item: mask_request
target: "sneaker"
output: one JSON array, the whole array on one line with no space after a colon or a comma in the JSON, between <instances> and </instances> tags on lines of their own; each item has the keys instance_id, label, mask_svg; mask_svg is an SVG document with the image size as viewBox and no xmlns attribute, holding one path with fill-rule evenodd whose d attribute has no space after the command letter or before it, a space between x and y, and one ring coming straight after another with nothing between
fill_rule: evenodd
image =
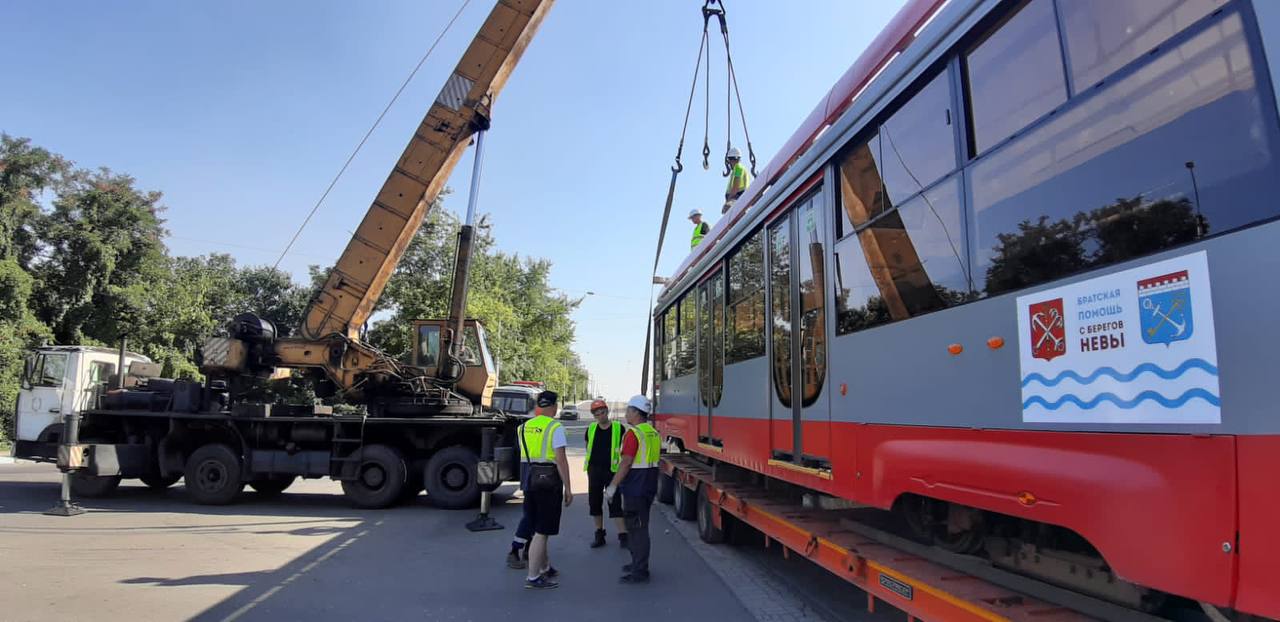
<instances>
[{"instance_id":1,"label":"sneaker","mask_svg":"<svg viewBox=\"0 0 1280 622\"><path fill-rule=\"evenodd\" d=\"M507 555L506 562L508 568L515 569L523 569L527 568L527 561L523 559L523 558L518 551L513 550Z\"/></svg>"},{"instance_id":2,"label":"sneaker","mask_svg":"<svg viewBox=\"0 0 1280 622\"><path fill-rule=\"evenodd\" d=\"M623 548L628 548L628 533L624 532L618 535L619 546Z\"/></svg>"},{"instance_id":3,"label":"sneaker","mask_svg":"<svg viewBox=\"0 0 1280 622\"><path fill-rule=\"evenodd\" d=\"M540 576L550 578L554 578L559 576L559 571L553 567L555 566L550 566L547 570L543 572Z\"/></svg>"},{"instance_id":4,"label":"sneaker","mask_svg":"<svg viewBox=\"0 0 1280 622\"><path fill-rule=\"evenodd\" d=\"M638 574L628 572L630 573L624 575L619 579L619 583L628 584L633 584L648 583L650 579L649 574Z\"/></svg>"},{"instance_id":5,"label":"sneaker","mask_svg":"<svg viewBox=\"0 0 1280 622\"><path fill-rule=\"evenodd\" d=\"M590 548L598 548L603 547L606 543L606 532L603 530L596 530L594 534L594 538L590 545Z\"/></svg>"},{"instance_id":6,"label":"sneaker","mask_svg":"<svg viewBox=\"0 0 1280 622\"><path fill-rule=\"evenodd\" d=\"M558 583L544 576L540 576L534 579L526 579L524 587L527 589L552 589L560 587Z\"/></svg>"}]
</instances>

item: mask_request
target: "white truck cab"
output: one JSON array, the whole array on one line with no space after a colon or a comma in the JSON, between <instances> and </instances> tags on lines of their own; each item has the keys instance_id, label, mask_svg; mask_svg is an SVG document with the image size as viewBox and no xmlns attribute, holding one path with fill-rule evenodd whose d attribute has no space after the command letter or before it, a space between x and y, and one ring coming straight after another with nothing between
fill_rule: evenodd
<instances>
[{"instance_id":1,"label":"white truck cab","mask_svg":"<svg viewBox=\"0 0 1280 622\"><path fill-rule=\"evenodd\" d=\"M104 347L86 346L45 346L37 349L28 355L16 404L15 456L36 459L57 458L44 455L47 451L39 447L55 440L60 436L62 418L65 413L82 411L94 407L97 393L115 372L119 361L119 351ZM125 357L126 365L152 362L147 357L126 351Z\"/></svg>"}]
</instances>

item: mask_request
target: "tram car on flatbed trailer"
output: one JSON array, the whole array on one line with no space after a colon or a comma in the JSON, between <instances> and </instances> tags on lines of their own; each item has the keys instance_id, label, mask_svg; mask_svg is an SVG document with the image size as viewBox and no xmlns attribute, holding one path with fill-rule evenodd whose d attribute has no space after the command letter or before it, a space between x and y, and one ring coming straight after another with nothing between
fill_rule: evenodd
<instances>
[{"instance_id":1,"label":"tram car on flatbed trailer","mask_svg":"<svg viewBox=\"0 0 1280 622\"><path fill-rule=\"evenodd\" d=\"M1269 328L1268 310L1280 308L1280 202L1280 118L1276 106L1280 50L1280 3L1239 0L912 0L833 88L735 206L669 280L655 309L657 420L670 446L806 490L897 513L904 530L947 551L984 556L997 565L1152 613L1193 606L1233 615L1280 618L1280 426L1274 403L1280 334Z\"/></svg>"}]
</instances>

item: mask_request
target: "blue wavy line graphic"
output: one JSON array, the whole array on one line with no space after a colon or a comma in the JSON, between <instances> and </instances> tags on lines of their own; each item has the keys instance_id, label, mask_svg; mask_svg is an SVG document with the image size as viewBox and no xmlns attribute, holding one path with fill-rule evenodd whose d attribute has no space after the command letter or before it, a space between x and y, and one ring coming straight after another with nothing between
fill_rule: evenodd
<instances>
[{"instance_id":1,"label":"blue wavy line graphic","mask_svg":"<svg viewBox=\"0 0 1280 622\"><path fill-rule=\"evenodd\" d=\"M1122 409L1129 410L1146 401L1154 401L1167 408L1179 408L1192 399L1202 399L1214 406L1220 406L1220 401L1218 396L1202 388L1195 388L1187 391L1177 398L1171 399L1155 391L1143 391L1131 400L1124 400L1112 393L1102 393L1087 401L1071 394L1064 395L1054 402L1050 402L1040 396L1032 396L1023 402L1022 406L1024 410L1033 405L1039 405L1048 410L1057 410L1069 402L1084 410L1092 409L1104 401L1109 402Z\"/></svg>"},{"instance_id":2,"label":"blue wavy line graphic","mask_svg":"<svg viewBox=\"0 0 1280 622\"><path fill-rule=\"evenodd\" d=\"M1039 382L1047 387L1053 387L1068 379L1073 379L1079 383L1085 385L1092 383L1104 375L1123 382L1131 382L1143 373L1151 373L1166 380L1177 378L1192 369L1201 369L1215 376L1218 376L1218 367L1200 358L1193 358L1185 361L1172 370L1166 370L1152 363L1143 363L1127 373L1122 373L1111 367L1107 366L1101 367L1086 376L1082 376L1073 370L1067 370L1050 379L1037 372L1029 374L1022 379L1021 386L1026 387L1033 382Z\"/></svg>"}]
</instances>

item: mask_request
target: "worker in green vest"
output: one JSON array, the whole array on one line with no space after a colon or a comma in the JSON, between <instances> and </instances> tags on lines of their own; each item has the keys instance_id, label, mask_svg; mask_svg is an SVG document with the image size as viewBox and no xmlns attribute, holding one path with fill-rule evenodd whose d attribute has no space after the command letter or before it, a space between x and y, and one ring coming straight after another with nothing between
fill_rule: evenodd
<instances>
[{"instance_id":1,"label":"worker in green vest","mask_svg":"<svg viewBox=\"0 0 1280 622\"><path fill-rule=\"evenodd\" d=\"M607 497L620 490L622 494L622 503L629 535L628 546L633 561L623 567L625 573L619 580L624 584L647 583L650 578L650 543L649 524L651 507L657 491L661 439L657 431L648 420L652 409L650 400L643 395L636 395L627 403L626 420L630 427L623 438L619 468L605 492Z\"/></svg>"},{"instance_id":2,"label":"worker in green vest","mask_svg":"<svg viewBox=\"0 0 1280 622\"><path fill-rule=\"evenodd\" d=\"M625 430L623 424L610 421L610 409L605 401L597 399L591 403L590 410L595 419L586 430L586 455L584 465L588 478L588 497L589 513L595 524L594 538L590 545L591 549L606 545L603 511L605 503L604 490L620 466L622 437ZM615 493L608 498L609 517L615 521L620 546L627 547L628 537L619 495Z\"/></svg>"},{"instance_id":3,"label":"worker in green vest","mask_svg":"<svg viewBox=\"0 0 1280 622\"><path fill-rule=\"evenodd\" d=\"M688 218L694 224L694 228L691 241L691 249L695 248L701 243L703 239L710 231L710 225L702 220L702 213L699 209L695 208L689 212Z\"/></svg>"},{"instance_id":4,"label":"worker in green vest","mask_svg":"<svg viewBox=\"0 0 1280 622\"><path fill-rule=\"evenodd\" d=\"M562 508L569 506L573 499L566 452L567 441L563 426L549 415L558 399L554 392L544 391L538 396L539 414L519 426L516 437L521 457L521 486L524 492L524 512L534 532L529 542L526 589L547 589L559 587L555 577L558 573L550 564L548 545L550 536L558 535ZM543 404L550 404L552 408L543 408Z\"/></svg>"},{"instance_id":5,"label":"worker in green vest","mask_svg":"<svg viewBox=\"0 0 1280 622\"><path fill-rule=\"evenodd\" d=\"M751 182L751 177L745 166L741 162L741 153L737 147L728 149L727 158L730 168L729 180L725 194L725 201L722 208L722 214L727 212L732 205L748 188Z\"/></svg>"}]
</instances>

